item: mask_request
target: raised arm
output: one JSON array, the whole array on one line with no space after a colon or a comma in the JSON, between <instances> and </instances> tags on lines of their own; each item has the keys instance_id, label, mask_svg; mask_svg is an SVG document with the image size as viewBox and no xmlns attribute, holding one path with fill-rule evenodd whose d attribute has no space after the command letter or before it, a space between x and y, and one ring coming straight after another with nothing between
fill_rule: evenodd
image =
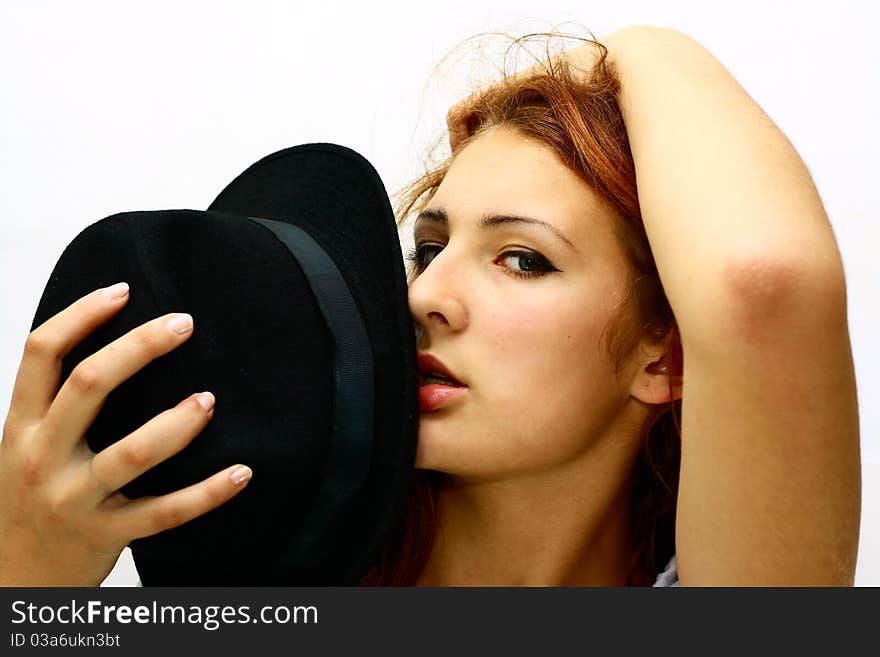
<instances>
[{"instance_id":1,"label":"raised arm","mask_svg":"<svg viewBox=\"0 0 880 657\"><path fill-rule=\"evenodd\" d=\"M860 518L860 466L857 394L847 323L844 271L834 236L809 171L789 141L713 55L686 34L662 28L634 27L615 34L608 48L621 82L620 105L634 158L641 211L658 270L681 331L685 359L682 417L682 458L676 537L680 579L683 585L851 585L854 579Z\"/></svg>"},{"instance_id":2,"label":"raised arm","mask_svg":"<svg viewBox=\"0 0 880 657\"><path fill-rule=\"evenodd\" d=\"M746 279L748 295L782 292L780 286L794 287L787 292L804 294L810 304L816 293L843 294L844 272L835 238L815 185L805 165L787 138L714 56L692 38L676 30L636 25L613 34L606 42L621 83L619 101L635 165L640 209L662 282L680 323L697 322L706 316L706 295L715 296L717 279L733 283L732 289L743 292L741 282Z\"/></svg>"}]
</instances>

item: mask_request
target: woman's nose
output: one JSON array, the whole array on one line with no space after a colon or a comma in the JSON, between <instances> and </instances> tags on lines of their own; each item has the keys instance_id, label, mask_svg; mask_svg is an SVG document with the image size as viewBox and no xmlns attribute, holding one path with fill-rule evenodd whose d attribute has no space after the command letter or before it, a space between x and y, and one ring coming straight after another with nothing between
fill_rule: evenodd
<instances>
[{"instance_id":1,"label":"woman's nose","mask_svg":"<svg viewBox=\"0 0 880 657\"><path fill-rule=\"evenodd\" d=\"M467 324L467 313L463 297L467 286L460 276L447 270L436 267L437 262L433 261L409 286L408 297L410 312L416 328L418 339L422 338L424 333L430 334L438 330L459 331Z\"/></svg>"}]
</instances>

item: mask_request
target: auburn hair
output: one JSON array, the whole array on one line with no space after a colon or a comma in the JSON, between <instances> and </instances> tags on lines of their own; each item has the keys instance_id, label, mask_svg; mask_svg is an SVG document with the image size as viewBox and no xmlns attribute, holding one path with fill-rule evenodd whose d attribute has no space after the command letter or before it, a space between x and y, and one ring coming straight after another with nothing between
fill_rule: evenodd
<instances>
[{"instance_id":1,"label":"auburn hair","mask_svg":"<svg viewBox=\"0 0 880 657\"><path fill-rule=\"evenodd\" d=\"M462 121L467 134L440 164L425 168L425 173L402 188L396 195L399 199L395 212L398 228L411 214L426 208L459 151L487 129L504 125L548 147L612 209L613 229L631 265L627 287L603 333L602 343L619 371L624 361L643 337L667 341L667 357L671 375L682 375L683 357L678 327L660 280L639 209L634 162L618 101L620 83L606 47L594 39L577 38L600 50L591 72L575 71L566 58L548 56L526 75L504 74L501 80L475 94ZM653 408L640 430L641 447L632 472L630 523L632 542L631 572L658 573L674 554L675 523L680 461L680 399L674 399L670 380L670 402ZM436 493L448 475L439 472L415 469L403 520L390 537L378 559L360 584L368 586L415 586L426 565L434 544L437 522ZM553 37L560 33L546 32L513 39L512 46L534 36ZM447 138L446 132L434 146Z\"/></svg>"}]
</instances>

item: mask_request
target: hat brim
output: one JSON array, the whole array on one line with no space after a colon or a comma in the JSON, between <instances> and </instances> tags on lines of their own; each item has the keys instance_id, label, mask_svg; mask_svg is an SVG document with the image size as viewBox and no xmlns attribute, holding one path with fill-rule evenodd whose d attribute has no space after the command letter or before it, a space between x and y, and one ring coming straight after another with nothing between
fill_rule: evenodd
<instances>
[{"instance_id":1,"label":"hat brim","mask_svg":"<svg viewBox=\"0 0 880 657\"><path fill-rule=\"evenodd\" d=\"M393 211L382 180L372 164L356 151L336 144L314 143L291 147L262 158L235 178L211 204L207 210L289 222L306 230L340 264L339 268L359 305L374 352L376 378L374 448L370 470L361 493L354 500L349 513L341 514L329 533L334 539L326 548L325 563L346 572L343 579L354 584L365 574L392 533L400 528L413 473L419 420L418 384L415 337L407 300L406 275Z\"/></svg>"}]
</instances>

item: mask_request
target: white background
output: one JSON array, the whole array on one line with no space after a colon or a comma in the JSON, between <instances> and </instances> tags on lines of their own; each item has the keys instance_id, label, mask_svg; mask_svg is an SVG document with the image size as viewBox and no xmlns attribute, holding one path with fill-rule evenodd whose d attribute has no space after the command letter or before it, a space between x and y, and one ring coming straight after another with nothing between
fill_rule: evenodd
<instances>
[{"instance_id":1,"label":"white background","mask_svg":"<svg viewBox=\"0 0 880 657\"><path fill-rule=\"evenodd\" d=\"M290 145L326 140L355 148L374 164L390 193L419 173L428 142L441 134L446 108L492 70L475 70L466 54L460 66L449 63L432 76L432 69L449 50L477 32L506 31L516 35L560 26L564 30L590 29L598 37L632 23L672 27L692 35L717 56L792 141L812 173L837 236L847 274L850 329L859 388L863 470L862 530L856 584L880 586L880 416L877 377L880 354L876 345L880 280L877 181L880 164L878 81L880 62L874 2L759 2L637 1L473 0L450 2L248 2L29 1L0 4L0 329L0 411L4 418L21 353L42 290L60 253L79 231L102 217L121 211L205 207L235 175L260 157ZM127 550L105 584L129 585L137 578Z\"/></svg>"}]
</instances>

